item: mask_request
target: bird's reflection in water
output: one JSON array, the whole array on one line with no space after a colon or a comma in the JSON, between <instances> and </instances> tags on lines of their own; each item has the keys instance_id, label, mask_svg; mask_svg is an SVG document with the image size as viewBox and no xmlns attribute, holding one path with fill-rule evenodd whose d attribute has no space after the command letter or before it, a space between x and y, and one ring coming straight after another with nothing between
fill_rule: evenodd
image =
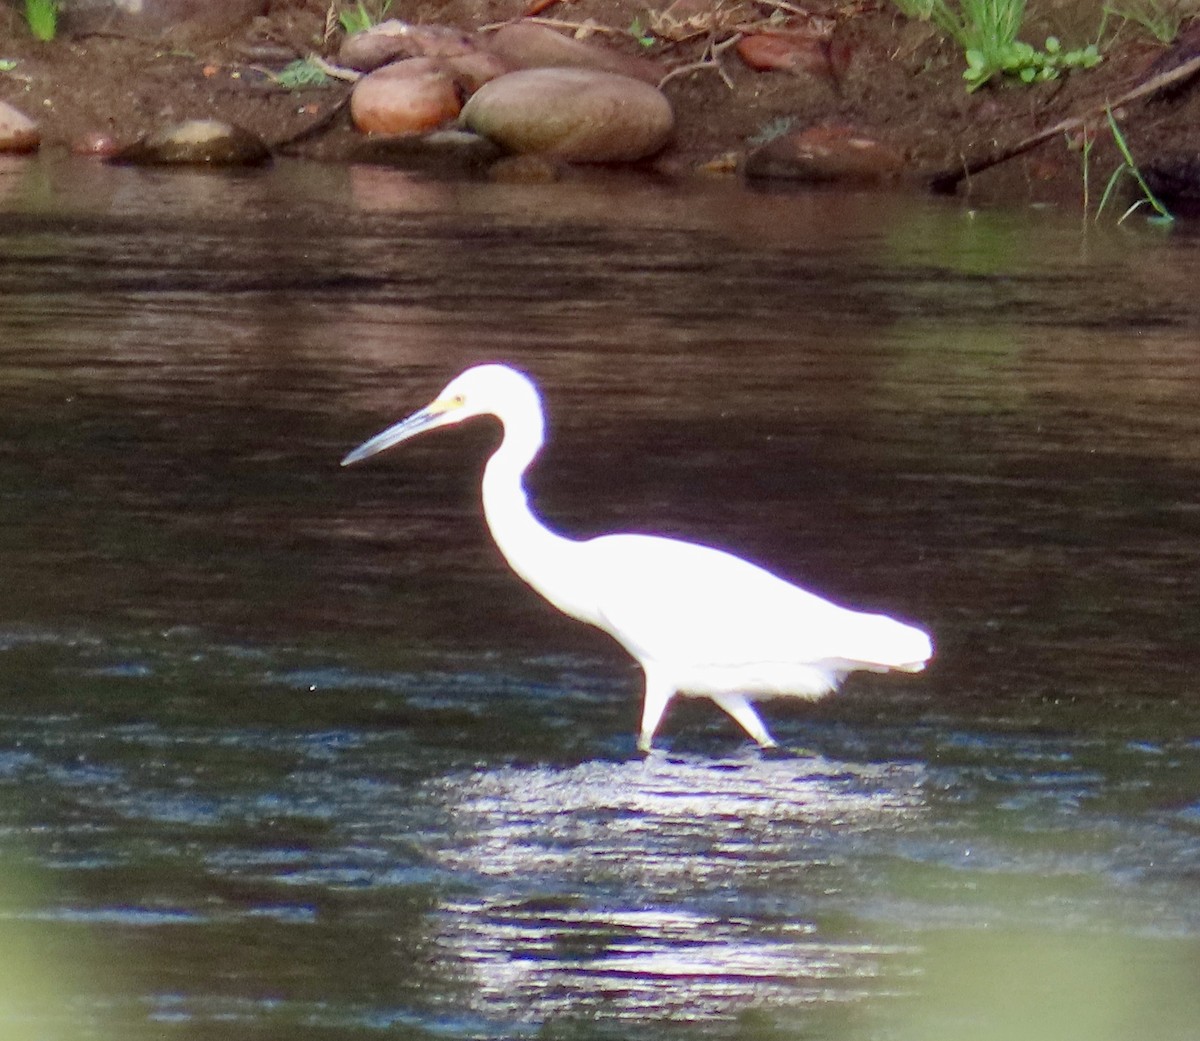
<instances>
[{"instance_id":1,"label":"bird's reflection in water","mask_svg":"<svg viewBox=\"0 0 1200 1041\"><path fill-rule=\"evenodd\" d=\"M443 901L437 913L439 945L450 962L467 975L483 1014L539 1021L551 1016L589 1013L621 1017L725 1018L752 1004L852 1000L877 990L892 948L822 926L834 873L829 867L887 842L900 822L924 813L919 767L839 763L824 759L767 759L753 752L723 760L662 754L625 762L589 762L568 769L507 767L475 775L443 778L433 787L451 817L451 844L440 855L459 877L476 880L472 892Z\"/></svg>"}]
</instances>

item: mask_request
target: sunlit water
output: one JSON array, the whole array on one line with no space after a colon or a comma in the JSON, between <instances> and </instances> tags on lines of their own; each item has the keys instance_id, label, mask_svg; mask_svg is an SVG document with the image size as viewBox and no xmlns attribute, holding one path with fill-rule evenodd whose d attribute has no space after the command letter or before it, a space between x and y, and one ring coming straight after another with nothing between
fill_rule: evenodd
<instances>
[{"instance_id":1,"label":"sunlit water","mask_svg":"<svg viewBox=\"0 0 1200 1041\"><path fill-rule=\"evenodd\" d=\"M153 173L49 162L0 167L0 1029L5 1038L873 1038L1196 1038L1200 1016L1200 353L1195 233L1089 227L1053 211L972 212L956 201L874 196L777 196L621 182L528 187L423 184L386 170L284 166L245 178ZM921 677L856 677L836 699L762 710L791 755L764 757L710 704L673 705L652 757L634 755L640 675L609 640L558 616L507 572L479 519L477 476L495 432L486 424L421 440L352 471L336 466L347 449L424 401L466 363L498 357L528 368L544 386L552 441L532 482L540 511L566 532L648 529L734 548L838 599L920 621L936 634L939 658Z\"/></svg>"}]
</instances>

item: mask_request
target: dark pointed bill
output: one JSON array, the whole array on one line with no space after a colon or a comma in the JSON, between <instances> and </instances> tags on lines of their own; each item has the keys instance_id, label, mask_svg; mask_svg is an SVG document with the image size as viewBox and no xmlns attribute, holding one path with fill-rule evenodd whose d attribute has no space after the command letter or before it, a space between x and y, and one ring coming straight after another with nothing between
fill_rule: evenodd
<instances>
[{"instance_id":1,"label":"dark pointed bill","mask_svg":"<svg viewBox=\"0 0 1200 1041\"><path fill-rule=\"evenodd\" d=\"M437 403L422 409L371 438L345 456L341 462L342 466L352 465L389 448L427 430L441 425L447 421L445 409L435 407Z\"/></svg>"}]
</instances>

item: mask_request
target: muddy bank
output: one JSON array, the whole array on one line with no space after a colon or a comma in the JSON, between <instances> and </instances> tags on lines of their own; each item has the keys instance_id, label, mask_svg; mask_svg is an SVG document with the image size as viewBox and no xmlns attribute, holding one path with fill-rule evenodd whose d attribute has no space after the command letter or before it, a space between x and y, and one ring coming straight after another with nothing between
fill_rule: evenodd
<instances>
[{"instance_id":1,"label":"muddy bank","mask_svg":"<svg viewBox=\"0 0 1200 1041\"><path fill-rule=\"evenodd\" d=\"M646 4L632 0L577 0L549 5L539 15L555 27L634 58L658 62L667 78L662 87L676 114L673 141L645 167L670 176L739 176L755 146L783 134L813 130L820 139L846 137L873 142L900 159L895 182L921 187L927 173L996 151L1067 117L1119 96L1163 59L1166 48L1127 26L1103 47L1103 64L1036 85L995 84L969 94L963 85L963 54L926 24L908 21L889 4L823 4L805 8L805 18L780 3L695 5L676 31L640 43L628 28L648 25ZM141 39L118 33L87 32L40 43L32 39L15 9L0 9L0 98L39 122L44 149L80 149L100 135L126 145L172 121L212 117L242 126L287 153L335 162L360 157L365 138L351 126L346 103L351 85L333 78L320 87L286 88L275 77L290 61L309 54L336 55L342 34L330 31L325 2L272 3L267 13L219 36ZM1124 107L1121 124L1139 162L1151 168L1200 166L1200 91L1185 83ZM1080 134L1065 134L962 183L957 190L979 200L1076 200L1081 186ZM763 71L751 67L730 40L772 27L792 28L819 24L829 72L801 66ZM526 14L529 0L454 0L441 4L393 3L389 16L478 32ZM1023 35L1034 42L1055 31L1068 43L1079 43L1100 18L1094 8L1075 7L1033 20ZM1110 140L1100 134L1091 155L1094 182L1120 162Z\"/></svg>"}]
</instances>

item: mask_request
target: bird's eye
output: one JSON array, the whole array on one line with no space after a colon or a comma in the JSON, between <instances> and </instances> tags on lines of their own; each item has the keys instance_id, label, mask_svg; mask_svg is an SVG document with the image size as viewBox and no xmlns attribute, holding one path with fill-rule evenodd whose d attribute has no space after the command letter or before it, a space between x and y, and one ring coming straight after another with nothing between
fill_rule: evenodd
<instances>
[{"instance_id":1,"label":"bird's eye","mask_svg":"<svg viewBox=\"0 0 1200 1041\"><path fill-rule=\"evenodd\" d=\"M451 398L449 404L454 408L462 408L465 404L465 396L461 394L457 394Z\"/></svg>"}]
</instances>

